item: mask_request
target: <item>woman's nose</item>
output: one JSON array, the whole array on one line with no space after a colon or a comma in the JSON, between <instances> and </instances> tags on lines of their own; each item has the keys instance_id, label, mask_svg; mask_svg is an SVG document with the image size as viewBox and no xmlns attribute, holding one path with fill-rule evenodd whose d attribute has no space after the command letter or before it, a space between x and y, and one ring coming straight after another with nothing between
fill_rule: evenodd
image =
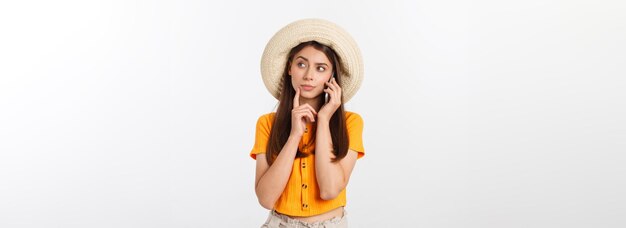
<instances>
[{"instance_id":1,"label":"woman's nose","mask_svg":"<svg viewBox=\"0 0 626 228\"><path fill-rule=\"evenodd\" d=\"M304 79L307 80L311 80L313 77L313 72L310 71L313 71L309 68L310 69L307 69L304 75Z\"/></svg>"}]
</instances>

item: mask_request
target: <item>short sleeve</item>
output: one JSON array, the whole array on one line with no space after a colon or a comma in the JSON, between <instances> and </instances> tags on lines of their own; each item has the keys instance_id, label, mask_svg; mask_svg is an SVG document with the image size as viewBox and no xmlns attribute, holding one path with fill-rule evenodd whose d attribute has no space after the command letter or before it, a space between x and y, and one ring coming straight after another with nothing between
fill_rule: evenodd
<instances>
[{"instance_id":1,"label":"short sleeve","mask_svg":"<svg viewBox=\"0 0 626 228\"><path fill-rule=\"evenodd\" d=\"M254 159L256 159L256 155L260 153L265 153L266 151L268 141L272 123L270 118L271 114L266 114L259 117L256 124L255 142L253 147L249 155Z\"/></svg>"},{"instance_id":2,"label":"short sleeve","mask_svg":"<svg viewBox=\"0 0 626 228\"><path fill-rule=\"evenodd\" d=\"M358 152L358 159L364 156L364 150L362 138L363 126L363 121L360 115L356 113L352 112L348 112L346 118L346 125L348 133L349 139L349 148L357 152Z\"/></svg>"}]
</instances>

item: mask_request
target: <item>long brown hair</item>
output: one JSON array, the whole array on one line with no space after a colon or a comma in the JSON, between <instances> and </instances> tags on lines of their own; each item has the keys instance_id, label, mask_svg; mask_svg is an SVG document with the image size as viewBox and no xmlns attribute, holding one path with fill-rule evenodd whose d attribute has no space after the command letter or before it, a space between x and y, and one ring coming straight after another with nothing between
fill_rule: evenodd
<instances>
[{"instance_id":1,"label":"long brown hair","mask_svg":"<svg viewBox=\"0 0 626 228\"><path fill-rule=\"evenodd\" d=\"M339 59L334 50L329 47L314 41L302 42L291 50L288 55L288 59L282 76L279 103L270 134L266 150L266 160L270 166L276 158L287 141L291 131L291 112L293 108L293 99L295 95L295 91L291 83L291 79L288 73L295 55L297 53L307 46L311 46L316 49L323 52L333 65L333 71L337 83L341 84L341 75L342 71ZM329 122L329 125L333 147L332 153L335 155L333 162L337 162L345 157L348 151L349 139L346 126L343 98L341 104L332 116ZM300 151L298 146L296 157L305 157L309 155ZM312 138L308 143L307 146L311 145L315 140L315 133ZM320 104L325 104L324 96L320 96Z\"/></svg>"}]
</instances>

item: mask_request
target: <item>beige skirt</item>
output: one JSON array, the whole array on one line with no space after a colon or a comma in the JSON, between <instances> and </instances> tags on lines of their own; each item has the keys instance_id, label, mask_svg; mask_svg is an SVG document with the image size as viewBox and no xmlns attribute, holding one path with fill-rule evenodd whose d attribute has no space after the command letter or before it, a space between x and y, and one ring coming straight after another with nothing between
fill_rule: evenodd
<instances>
[{"instance_id":1,"label":"beige skirt","mask_svg":"<svg viewBox=\"0 0 626 228\"><path fill-rule=\"evenodd\" d=\"M348 228L347 219L347 213L344 207L342 217L335 217L327 220L311 223L304 222L278 213L274 210L270 211L270 213L265 223L260 228L306 228Z\"/></svg>"}]
</instances>

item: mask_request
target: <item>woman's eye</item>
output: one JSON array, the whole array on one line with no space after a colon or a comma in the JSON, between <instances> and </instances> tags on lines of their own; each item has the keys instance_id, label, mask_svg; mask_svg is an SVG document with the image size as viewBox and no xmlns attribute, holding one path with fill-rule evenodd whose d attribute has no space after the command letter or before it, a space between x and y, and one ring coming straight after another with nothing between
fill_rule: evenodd
<instances>
[{"instance_id":1,"label":"woman's eye","mask_svg":"<svg viewBox=\"0 0 626 228\"><path fill-rule=\"evenodd\" d=\"M326 69L325 68L320 66L319 68L318 66L318 71L322 72Z\"/></svg>"},{"instance_id":2,"label":"woman's eye","mask_svg":"<svg viewBox=\"0 0 626 228\"><path fill-rule=\"evenodd\" d=\"M298 67L303 68L307 66L303 63L298 63L298 65L297 63Z\"/></svg>"}]
</instances>

